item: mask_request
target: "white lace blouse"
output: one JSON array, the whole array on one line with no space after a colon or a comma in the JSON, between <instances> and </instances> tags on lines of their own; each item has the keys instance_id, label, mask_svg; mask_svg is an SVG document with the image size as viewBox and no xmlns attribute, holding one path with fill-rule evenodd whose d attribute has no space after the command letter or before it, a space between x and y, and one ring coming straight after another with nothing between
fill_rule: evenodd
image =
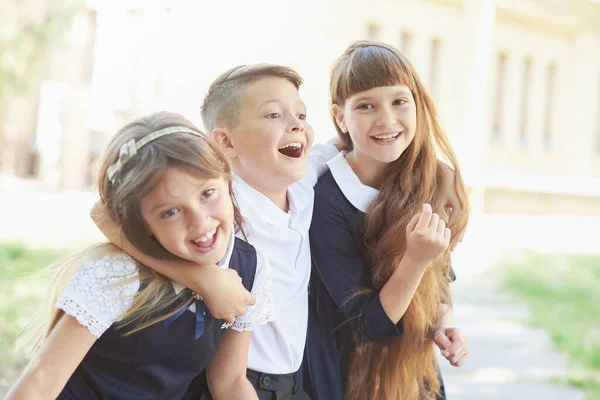
<instances>
[{"instance_id":1,"label":"white lace blouse","mask_svg":"<svg viewBox=\"0 0 600 400\"><path fill-rule=\"evenodd\" d=\"M61 309L67 314L72 316L92 334L99 338L111 325L122 317L132 304L135 296L139 290L140 282L138 278L138 265L136 261L124 252L117 251L99 257L87 259L81 264L61 294L55 306ZM263 325L274 320L274 311L271 276L271 267L268 258L257 252L257 267L253 286L251 291L256 299L255 305L246 307L246 314L237 317L230 328L239 331L250 331L258 326ZM232 235L226 255L219 265L223 269L228 268L234 241ZM178 293L185 288L174 282L174 290ZM188 310L195 313L195 306L193 302Z\"/></svg>"}]
</instances>

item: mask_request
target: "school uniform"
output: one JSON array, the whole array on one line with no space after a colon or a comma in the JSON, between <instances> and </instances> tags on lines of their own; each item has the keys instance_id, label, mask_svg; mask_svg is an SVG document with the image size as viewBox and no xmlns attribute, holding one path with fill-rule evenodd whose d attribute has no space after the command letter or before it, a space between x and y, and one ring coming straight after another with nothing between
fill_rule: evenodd
<instances>
[{"instance_id":1,"label":"school uniform","mask_svg":"<svg viewBox=\"0 0 600 400\"><path fill-rule=\"evenodd\" d=\"M325 162L337 154L337 149L331 145L315 145L310 154L304 179L291 186L288 190L289 212L284 212L264 195L249 185L239 176L234 176L233 187L240 210L246 222L245 229L247 240L268 257L272 268L273 296L275 308L275 320L254 330L251 337L248 364L248 378L254 384L260 399L298 399L305 398L302 392L299 371L302 363L306 338L308 315L308 286L311 269L310 244L308 234L312 217L314 194L314 188L319 176L326 170Z\"/></svg>"},{"instance_id":2,"label":"school uniform","mask_svg":"<svg viewBox=\"0 0 600 400\"><path fill-rule=\"evenodd\" d=\"M88 260L82 263L58 300L56 306L75 318L98 338L72 376L57 399L73 399L124 399L128 400L147 399L183 399L189 397L188 386L208 365L216 350L222 330L223 320L213 318L205 304L199 299L195 300L190 307L165 320L127 336L113 325L129 308L140 287L137 262L122 251L116 251L100 258ZM270 279L270 266L267 259L255 250L253 246L232 235L225 257L219 264L221 268L234 268L240 276L245 287L256 295L257 305L248 308L248 313L237 318L231 328L240 331L248 331L273 319L273 306ZM173 283L173 290L181 295L183 302L191 297L192 292L180 285ZM182 303L178 302L171 307L175 309Z\"/></svg>"},{"instance_id":3,"label":"school uniform","mask_svg":"<svg viewBox=\"0 0 600 400\"><path fill-rule=\"evenodd\" d=\"M342 400L347 374L347 357L353 343L353 334L357 332L365 341L375 341L390 337L400 337L403 333L402 319L397 323L392 322L383 309L378 291L357 295L358 290L371 286L369 270L364 260L362 222L368 206L378 196L378 191L361 183L347 162L344 154L340 153L327 163L329 170L319 181L315 188L314 212L310 234L313 268L310 285L308 342L303 374L304 388L313 400Z\"/></svg>"}]
</instances>

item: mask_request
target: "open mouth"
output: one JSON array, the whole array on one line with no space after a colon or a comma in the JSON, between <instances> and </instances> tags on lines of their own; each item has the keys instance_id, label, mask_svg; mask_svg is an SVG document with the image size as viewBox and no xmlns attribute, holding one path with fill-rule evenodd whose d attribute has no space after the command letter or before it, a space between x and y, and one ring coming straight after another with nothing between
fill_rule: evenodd
<instances>
[{"instance_id":1,"label":"open mouth","mask_svg":"<svg viewBox=\"0 0 600 400\"><path fill-rule=\"evenodd\" d=\"M381 143L385 143L392 142L398 138L402 133L403 132L396 132L398 133L385 134L373 136L370 137L376 142Z\"/></svg>"},{"instance_id":2,"label":"open mouth","mask_svg":"<svg viewBox=\"0 0 600 400\"><path fill-rule=\"evenodd\" d=\"M303 144L299 142L292 142L294 143L289 143L279 148L278 151L282 154L288 157L293 158L300 158L302 154L303 148Z\"/></svg>"},{"instance_id":3,"label":"open mouth","mask_svg":"<svg viewBox=\"0 0 600 400\"><path fill-rule=\"evenodd\" d=\"M194 239L189 240L190 245L196 250L200 252L207 252L213 250L215 246L218 236L218 229L216 228L209 232L205 233L198 237Z\"/></svg>"}]
</instances>

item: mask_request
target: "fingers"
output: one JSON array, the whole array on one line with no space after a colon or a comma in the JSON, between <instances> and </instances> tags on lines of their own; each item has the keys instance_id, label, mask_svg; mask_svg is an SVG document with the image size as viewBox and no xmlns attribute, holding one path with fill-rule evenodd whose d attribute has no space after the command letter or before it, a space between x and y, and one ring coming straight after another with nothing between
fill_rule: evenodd
<instances>
[{"instance_id":1,"label":"fingers","mask_svg":"<svg viewBox=\"0 0 600 400\"><path fill-rule=\"evenodd\" d=\"M451 362L451 366L452 365L456 367L460 367L464 365L467 361L469 357L469 353L467 352L456 362Z\"/></svg>"},{"instance_id":2,"label":"fingers","mask_svg":"<svg viewBox=\"0 0 600 400\"><path fill-rule=\"evenodd\" d=\"M420 218L421 214L422 213L419 213L415 214L408 224L406 229L407 233L410 233L414 231Z\"/></svg>"},{"instance_id":3,"label":"fingers","mask_svg":"<svg viewBox=\"0 0 600 400\"><path fill-rule=\"evenodd\" d=\"M248 293L245 300L246 305L248 305L252 306L256 304L256 300L255 296L248 292Z\"/></svg>"},{"instance_id":4,"label":"fingers","mask_svg":"<svg viewBox=\"0 0 600 400\"><path fill-rule=\"evenodd\" d=\"M436 213L432 213L431 216L428 227L429 230L434 232L438 230L438 226L440 221L439 215Z\"/></svg>"},{"instance_id":5,"label":"fingers","mask_svg":"<svg viewBox=\"0 0 600 400\"><path fill-rule=\"evenodd\" d=\"M448 243L450 242L451 238L451 230L449 228L445 228L444 231L444 240Z\"/></svg>"},{"instance_id":6,"label":"fingers","mask_svg":"<svg viewBox=\"0 0 600 400\"><path fill-rule=\"evenodd\" d=\"M426 203L424 204L423 205L422 210L420 214L419 220L417 224L416 229L423 230L423 231L427 229L430 223L433 214L431 205Z\"/></svg>"},{"instance_id":7,"label":"fingers","mask_svg":"<svg viewBox=\"0 0 600 400\"><path fill-rule=\"evenodd\" d=\"M440 218L437 227L437 234L443 237L446 228L446 224L445 220Z\"/></svg>"},{"instance_id":8,"label":"fingers","mask_svg":"<svg viewBox=\"0 0 600 400\"><path fill-rule=\"evenodd\" d=\"M433 339L435 344L443 351L447 350L452 344L452 342L446 337L445 333L441 330L435 334L434 339Z\"/></svg>"},{"instance_id":9,"label":"fingers","mask_svg":"<svg viewBox=\"0 0 600 400\"><path fill-rule=\"evenodd\" d=\"M453 365L457 363L466 355L468 351L467 348L461 345L461 346L457 348L453 348L453 346L452 346L447 350L442 352L442 355Z\"/></svg>"},{"instance_id":10,"label":"fingers","mask_svg":"<svg viewBox=\"0 0 600 400\"><path fill-rule=\"evenodd\" d=\"M455 328L451 328L446 331L447 337L451 340L452 344L448 349L442 352L443 356L448 359L448 360L452 365L457 366L463 365L466 361L468 357L469 353L469 349L466 338L460 330Z\"/></svg>"}]
</instances>

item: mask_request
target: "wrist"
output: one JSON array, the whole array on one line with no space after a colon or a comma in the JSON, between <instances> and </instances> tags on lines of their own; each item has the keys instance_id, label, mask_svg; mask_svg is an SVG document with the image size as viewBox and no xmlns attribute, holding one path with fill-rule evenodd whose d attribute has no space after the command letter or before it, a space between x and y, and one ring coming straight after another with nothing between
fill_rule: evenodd
<instances>
[{"instance_id":1,"label":"wrist","mask_svg":"<svg viewBox=\"0 0 600 400\"><path fill-rule=\"evenodd\" d=\"M191 268L192 272L191 277L195 287L191 288L198 294L205 298L209 296L211 289L215 284L215 273L220 272L220 268L216 265L196 265Z\"/></svg>"},{"instance_id":2,"label":"wrist","mask_svg":"<svg viewBox=\"0 0 600 400\"><path fill-rule=\"evenodd\" d=\"M431 263L424 260L418 257L416 257L408 252L406 252L400 262L399 266L408 267L413 269L418 270L424 273Z\"/></svg>"}]
</instances>

